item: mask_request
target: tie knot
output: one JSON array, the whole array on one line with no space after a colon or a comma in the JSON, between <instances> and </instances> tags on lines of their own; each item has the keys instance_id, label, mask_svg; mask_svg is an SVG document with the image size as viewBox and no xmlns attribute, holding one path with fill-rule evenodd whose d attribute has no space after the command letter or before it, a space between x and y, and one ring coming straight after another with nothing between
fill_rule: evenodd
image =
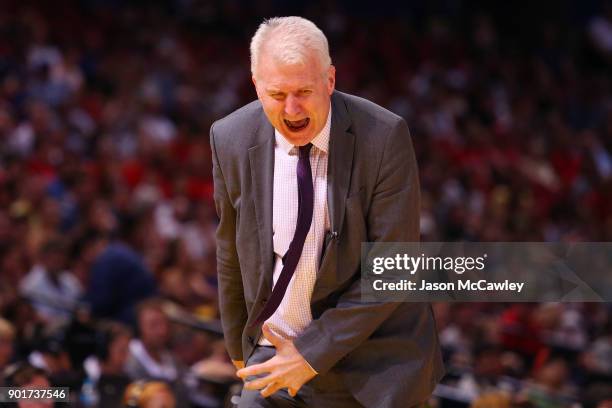
<instances>
[{"instance_id":1,"label":"tie knot","mask_svg":"<svg viewBox=\"0 0 612 408\"><path fill-rule=\"evenodd\" d=\"M312 147L313 146L312 143L308 143L307 145L301 146L299 148L299 153L300 157L309 157L309 154Z\"/></svg>"}]
</instances>

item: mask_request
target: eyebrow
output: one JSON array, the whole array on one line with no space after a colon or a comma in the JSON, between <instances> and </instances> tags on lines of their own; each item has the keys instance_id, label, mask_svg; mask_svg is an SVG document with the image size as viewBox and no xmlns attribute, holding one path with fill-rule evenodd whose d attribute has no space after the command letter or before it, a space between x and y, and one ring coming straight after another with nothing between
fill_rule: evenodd
<instances>
[{"instance_id":1,"label":"eyebrow","mask_svg":"<svg viewBox=\"0 0 612 408\"><path fill-rule=\"evenodd\" d=\"M284 94L289 93L275 88L269 88L265 91L269 94ZM315 87L311 85L310 85L299 88L294 92L298 92L307 90L311 90Z\"/></svg>"}]
</instances>

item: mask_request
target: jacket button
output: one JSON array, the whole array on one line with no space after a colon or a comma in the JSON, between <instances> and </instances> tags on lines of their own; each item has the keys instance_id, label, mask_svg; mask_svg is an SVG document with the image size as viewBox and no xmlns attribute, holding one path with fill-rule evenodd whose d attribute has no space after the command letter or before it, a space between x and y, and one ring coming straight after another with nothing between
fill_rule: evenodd
<instances>
[{"instance_id":1,"label":"jacket button","mask_svg":"<svg viewBox=\"0 0 612 408\"><path fill-rule=\"evenodd\" d=\"M250 336L248 336L247 339L249 343L253 344L254 342L254 337Z\"/></svg>"},{"instance_id":2,"label":"jacket button","mask_svg":"<svg viewBox=\"0 0 612 408\"><path fill-rule=\"evenodd\" d=\"M266 304L268 300L267 298L263 298L260 303L264 305Z\"/></svg>"}]
</instances>

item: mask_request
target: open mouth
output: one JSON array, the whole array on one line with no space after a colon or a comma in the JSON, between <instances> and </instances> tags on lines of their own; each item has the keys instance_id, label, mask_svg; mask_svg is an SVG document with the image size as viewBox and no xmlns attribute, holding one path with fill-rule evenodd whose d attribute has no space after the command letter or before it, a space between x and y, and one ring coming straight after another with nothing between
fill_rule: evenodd
<instances>
[{"instance_id":1,"label":"open mouth","mask_svg":"<svg viewBox=\"0 0 612 408\"><path fill-rule=\"evenodd\" d=\"M290 121L285 119L284 122L289 129L290 130L294 132L298 132L304 129L308 126L310 119L306 118L298 121Z\"/></svg>"}]
</instances>

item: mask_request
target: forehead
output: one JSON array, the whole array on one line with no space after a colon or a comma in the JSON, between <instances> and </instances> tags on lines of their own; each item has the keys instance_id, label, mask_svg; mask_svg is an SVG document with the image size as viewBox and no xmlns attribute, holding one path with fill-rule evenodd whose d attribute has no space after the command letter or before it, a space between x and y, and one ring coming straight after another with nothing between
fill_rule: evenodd
<instances>
[{"instance_id":1,"label":"forehead","mask_svg":"<svg viewBox=\"0 0 612 408\"><path fill-rule=\"evenodd\" d=\"M143 308L145 309L141 310L139 316L141 320L149 320L154 319L165 318L165 314L160 310L156 308Z\"/></svg>"},{"instance_id":2,"label":"forehead","mask_svg":"<svg viewBox=\"0 0 612 408\"><path fill-rule=\"evenodd\" d=\"M318 86L323 80L321 73L320 63L317 58L313 57L309 58L305 64L289 64L283 63L273 58L269 58L264 54L261 58L259 65L256 79L267 89L290 90Z\"/></svg>"},{"instance_id":3,"label":"forehead","mask_svg":"<svg viewBox=\"0 0 612 408\"><path fill-rule=\"evenodd\" d=\"M43 386L48 386L49 384L49 380L48 382L47 378L42 375L35 375L27 385L26 383L26 387L29 386L38 386L42 385Z\"/></svg>"}]
</instances>

